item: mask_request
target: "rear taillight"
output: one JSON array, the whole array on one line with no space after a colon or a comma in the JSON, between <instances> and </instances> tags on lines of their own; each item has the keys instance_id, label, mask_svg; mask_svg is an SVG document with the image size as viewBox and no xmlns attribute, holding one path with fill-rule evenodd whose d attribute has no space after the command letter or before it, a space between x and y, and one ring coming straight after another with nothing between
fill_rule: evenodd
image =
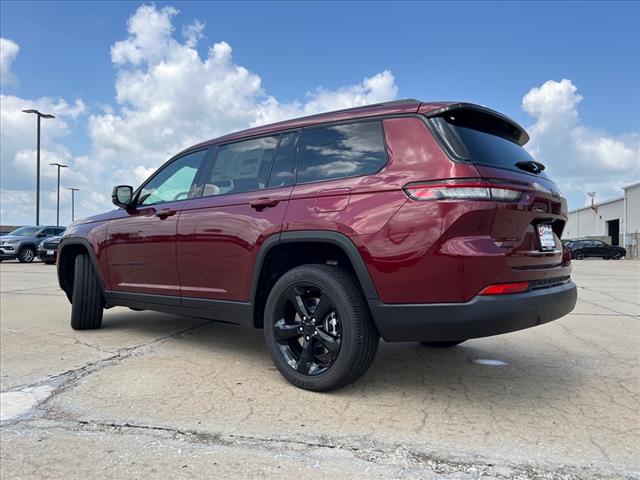
<instances>
[{"instance_id":1,"label":"rear taillight","mask_svg":"<svg viewBox=\"0 0 640 480\"><path fill-rule=\"evenodd\" d=\"M562 265L570 265L571 263L571 253L570 249L563 244L562 247Z\"/></svg>"},{"instance_id":2,"label":"rear taillight","mask_svg":"<svg viewBox=\"0 0 640 480\"><path fill-rule=\"evenodd\" d=\"M431 200L475 200L504 201L508 202L517 201L522 198L524 191L514 186L495 183L479 180L470 180L455 180L444 182L424 182L408 184L404 188L405 192L411 199L424 201Z\"/></svg>"},{"instance_id":3,"label":"rear taillight","mask_svg":"<svg viewBox=\"0 0 640 480\"><path fill-rule=\"evenodd\" d=\"M517 293L523 292L529 289L529 282L515 282L511 283L494 284L484 288L478 295L499 295Z\"/></svg>"}]
</instances>

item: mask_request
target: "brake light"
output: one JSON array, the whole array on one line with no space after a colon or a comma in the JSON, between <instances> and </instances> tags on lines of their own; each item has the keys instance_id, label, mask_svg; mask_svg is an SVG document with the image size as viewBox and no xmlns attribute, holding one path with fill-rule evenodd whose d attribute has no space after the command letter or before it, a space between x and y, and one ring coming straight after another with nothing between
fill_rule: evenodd
<instances>
[{"instance_id":1,"label":"brake light","mask_svg":"<svg viewBox=\"0 0 640 480\"><path fill-rule=\"evenodd\" d=\"M571 263L571 252L569 248L567 248L563 243L562 248L562 264L563 266L570 265Z\"/></svg>"},{"instance_id":2,"label":"brake light","mask_svg":"<svg viewBox=\"0 0 640 480\"><path fill-rule=\"evenodd\" d=\"M500 201L516 201L521 199L523 191L509 185L502 185L480 180L466 180L462 181L454 181L435 183L415 183L404 186L405 193L411 198L415 200L425 201L430 200L477 200Z\"/></svg>"},{"instance_id":3,"label":"brake light","mask_svg":"<svg viewBox=\"0 0 640 480\"><path fill-rule=\"evenodd\" d=\"M525 291L529 288L529 282L515 282L511 283L507 283L491 285L483 289L478 295L499 295L506 294L519 293Z\"/></svg>"}]
</instances>

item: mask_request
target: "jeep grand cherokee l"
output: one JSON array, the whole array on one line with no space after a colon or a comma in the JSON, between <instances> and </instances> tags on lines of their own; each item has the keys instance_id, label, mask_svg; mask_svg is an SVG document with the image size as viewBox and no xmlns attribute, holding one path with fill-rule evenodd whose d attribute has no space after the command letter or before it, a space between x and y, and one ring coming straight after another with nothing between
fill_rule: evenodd
<instances>
[{"instance_id":1,"label":"jeep grand cherokee l","mask_svg":"<svg viewBox=\"0 0 640 480\"><path fill-rule=\"evenodd\" d=\"M484 107L461 103L428 103L406 100L305 117L231 134L190 147L169 160L135 191L129 186L115 186L112 199L118 210L77 221L69 227L59 247L58 274L60 285L72 303L71 326L76 329L100 328L104 309L118 305L212 319L263 329L268 350L281 374L296 386L317 391L335 389L361 377L374 359L380 336L387 341L418 341L435 346L452 346L470 338L501 334L539 325L568 314L576 303L576 287L570 279L570 257L559 241L567 219L567 204L540 164L523 148L529 135L511 119Z\"/></svg>"}]
</instances>

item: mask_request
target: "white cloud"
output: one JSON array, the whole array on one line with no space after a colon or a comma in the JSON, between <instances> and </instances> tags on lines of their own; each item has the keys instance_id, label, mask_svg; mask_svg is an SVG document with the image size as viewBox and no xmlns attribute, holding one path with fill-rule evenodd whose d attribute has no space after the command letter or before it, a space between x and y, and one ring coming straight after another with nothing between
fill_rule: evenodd
<instances>
[{"instance_id":1,"label":"white cloud","mask_svg":"<svg viewBox=\"0 0 640 480\"><path fill-rule=\"evenodd\" d=\"M531 139L527 147L537 159L546 165L551 176L573 203L570 207L574 208L587 202L586 191L596 191L599 201L623 195L620 188L640 178L640 133L634 132L618 137L610 136L606 132L581 124L578 107L583 98L571 80L565 79L560 81L549 80L539 87L533 88L523 97L522 106L525 111L536 119L535 123L528 129Z\"/></svg>"},{"instance_id":2,"label":"white cloud","mask_svg":"<svg viewBox=\"0 0 640 480\"><path fill-rule=\"evenodd\" d=\"M187 146L230 132L253 126L303 115L394 99L398 92L392 72L384 71L355 84L332 90L318 87L308 92L302 101L283 103L264 91L260 76L234 61L231 46L223 41L212 44L203 57L197 50L198 43L204 38L204 24L197 19L182 28L182 41L175 38L174 22L179 10L169 6L160 9L153 5L141 5L127 21L127 37L114 43L111 49L111 58L115 71L115 105L103 105L87 119L92 146L88 156L75 157L59 140L70 132L69 120L85 113L84 104L79 100L74 103L51 99L27 100L12 96L2 96L2 223L28 223L33 221L32 193L35 174L34 160L34 118L19 112L23 108L36 108L56 114L57 120L47 121L43 130L43 164L53 160L72 165L63 174L63 184L81 187L81 192L77 197L76 212L82 215L110 209L110 193L112 186L119 183L139 184L169 157ZM43 199L50 199L55 187L51 182L56 169L43 167ZM43 218L50 222L50 205L43 205ZM67 206L69 192L63 191L61 204Z\"/></svg>"},{"instance_id":3,"label":"white cloud","mask_svg":"<svg viewBox=\"0 0 640 480\"><path fill-rule=\"evenodd\" d=\"M117 108L103 114L92 115L88 124L93 144L92 156L99 164L109 166L105 171L115 183L131 181L131 171L139 181L173 154L188 146L232 131L302 115L393 99L398 95L392 72L385 71L365 79L360 83L330 90L319 87L309 92L303 101L282 103L263 90L261 76L234 62L231 45L223 41L211 45L205 56L201 56L196 48L199 40L203 38L204 24L197 20L182 29L184 41L175 39L173 21L178 12L174 7L157 8L153 5L142 5L128 20L128 37L116 42L111 49L111 56L116 72L116 92Z\"/></svg>"},{"instance_id":4,"label":"white cloud","mask_svg":"<svg viewBox=\"0 0 640 480\"><path fill-rule=\"evenodd\" d=\"M0 38L0 85L8 85L15 84L17 81L11 69L12 64L16 57L19 51L19 47L16 43L9 39L4 38Z\"/></svg>"}]
</instances>

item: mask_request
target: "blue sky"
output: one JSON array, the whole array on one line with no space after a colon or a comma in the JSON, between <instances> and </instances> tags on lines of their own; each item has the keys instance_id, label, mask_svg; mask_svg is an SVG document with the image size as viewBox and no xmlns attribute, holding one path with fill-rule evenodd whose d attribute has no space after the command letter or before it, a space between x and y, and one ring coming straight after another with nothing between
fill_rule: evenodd
<instances>
[{"instance_id":1,"label":"blue sky","mask_svg":"<svg viewBox=\"0 0 640 480\"><path fill-rule=\"evenodd\" d=\"M523 110L523 97L533 88L568 78L579 96L579 125L635 149L640 125L640 4L636 2L564 2L517 3L495 2L426 3L410 2L295 3L291 2L267 3L155 2L155 10L174 5L180 12L171 16L175 38L182 42L181 29L197 20L207 25L195 48L204 60L211 45L224 40L233 48L233 62L260 76L262 89L283 104L308 101L307 93L320 87L332 92L384 71L392 72L398 98L412 97L427 100L465 100L490 106L512 117L528 127L541 120ZM67 118L65 133L56 139L73 157L91 155L96 152L96 135L89 131L88 118L114 109L117 114L131 105L116 100L116 75L135 66L116 65L109 52L116 41L128 39L127 21L142 3L136 2L5 2L1 4L0 26L1 36L16 43L20 49L10 68L17 81L2 87L2 93L23 99L62 98L70 103L80 98L86 107L83 114ZM584 203L578 193L568 193L573 206ZM14 160L2 157L4 165Z\"/></svg>"}]
</instances>

